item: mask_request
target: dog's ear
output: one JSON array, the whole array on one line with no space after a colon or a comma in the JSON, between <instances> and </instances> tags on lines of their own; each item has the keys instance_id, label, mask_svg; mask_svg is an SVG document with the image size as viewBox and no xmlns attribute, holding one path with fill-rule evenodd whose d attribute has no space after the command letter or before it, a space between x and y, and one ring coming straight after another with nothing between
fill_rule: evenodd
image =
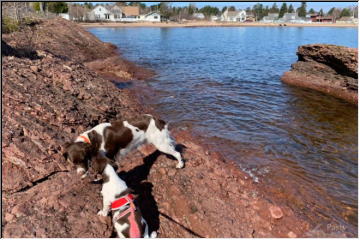
<instances>
[{"instance_id":1,"label":"dog's ear","mask_svg":"<svg viewBox=\"0 0 360 240\"><path fill-rule=\"evenodd\" d=\"M107 163L108 163L108 159L105 157L98 154L97 156L93 157L92 158L91 163L91 167L95 174L102 174L105 168Z\"/></svg>"},{"instance_id":2,"label":"dog's ear","mask_svg":"<svg viewBox=\"0 0 360 240\"><path fill-rule=\"evenodd\" d=\"M98 151L101 145L102 139L101 135L97 133L97 132L93 130L94 131L89 132L88 135L89 139L91 143L90 147L89 145L89 150L92 154L96 154Z\"/></svg>"}]
</instances>

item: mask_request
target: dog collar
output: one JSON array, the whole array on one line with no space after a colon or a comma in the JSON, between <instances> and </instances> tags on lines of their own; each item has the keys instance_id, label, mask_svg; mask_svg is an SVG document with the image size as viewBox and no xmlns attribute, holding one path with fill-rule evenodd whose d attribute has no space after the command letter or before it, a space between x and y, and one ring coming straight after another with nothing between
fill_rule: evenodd
<instances>
[{"instance_id":1,"label":"dog collar","mask_svg":"<svg viewBox=\"0 0 360 240\"><path fill-rule=\"evenodd\" d=\"M85 136L81 135L81 136L78 137L81 138L86 142L86 143L91 144L91 143L90 139Z\"/></svg>"},{"instance_id":2,"label":"dog collar","mask_svg":"<svg viewBox=\"0 0 360 240\"><path fill-rule=\"evenodd\" d=\"M125 196L117 199L111 203L111 210L116 210L122 207L123 206L124 206L133 202L134 198L135 197L131 194L128 194Z\"/></svg>"}]
</instances>

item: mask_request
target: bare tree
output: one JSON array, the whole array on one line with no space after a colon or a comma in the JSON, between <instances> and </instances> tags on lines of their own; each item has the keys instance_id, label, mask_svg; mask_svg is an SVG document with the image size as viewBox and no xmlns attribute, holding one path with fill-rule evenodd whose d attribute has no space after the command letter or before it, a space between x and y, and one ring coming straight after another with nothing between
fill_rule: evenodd
<instances>
[{"instance_id":1,"label":"bare tree","mask_svg":"<svg viewBox=\"0 0 360 240\"><path fill-rule=\"evenodd\" d=\"M81 5L77 4L69 4L69 15L71 20L79 21L83 21L87 19L87 15L90 10L87 8Z\"/></svg>"},{"instance_id":2,"label":"bare tree","mask_svg":"<svg viewBox=\"0 0 360 240\"><path fill-rule=\"evenodd\" d=\"M4 17L8 17L13 19L17 21L21 21L24 18L29 17L33 15L33 11L30 5L30 2L2 2L2 18Z\"/></svg>"}]
</instances>

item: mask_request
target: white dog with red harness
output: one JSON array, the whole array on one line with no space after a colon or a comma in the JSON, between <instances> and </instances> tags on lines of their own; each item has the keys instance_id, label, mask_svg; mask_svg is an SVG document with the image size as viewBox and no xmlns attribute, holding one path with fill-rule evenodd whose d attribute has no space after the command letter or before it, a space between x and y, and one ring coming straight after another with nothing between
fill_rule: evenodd
<instances>
[{"instance_id":1,"label":"white dog with red harness","mask_svg":"<svg viewBox=\"0 0 360 240\"><path fill-rule=\"evenodd\" d=\"M96 173L103 175L103 183L101 192L103 199L103 209L98 212L98 215L107 216L111 209L113 215L112 220L119 238L155 238L157 234L154 230L150 235L149 232L149 228L147 223L141 214L140 209L137 208L134 203L135 197L131 192L126 183L119 177L114 169L110 164L111 160L102 155L98 154L92 161L92 167Z\"/></svg>"}]
</instances>

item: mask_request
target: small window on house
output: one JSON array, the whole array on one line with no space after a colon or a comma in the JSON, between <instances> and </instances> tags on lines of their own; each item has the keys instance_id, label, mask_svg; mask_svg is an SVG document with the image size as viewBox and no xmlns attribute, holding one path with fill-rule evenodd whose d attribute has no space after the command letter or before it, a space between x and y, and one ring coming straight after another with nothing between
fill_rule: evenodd
<instances>
[{"instance_id":1,"label":"small window on house","mask_svg":"<svg viewBox=\"0 0 360 240\"><path fill-rule=\"evenodd\" d=\"M110 18L110 14L105 14L105 19L109 19Z\"/></svg>"},{"instance_id":2,"label":"small window on house","mask_svg":"<svg viewBox=\"0 0 360 240\"><path fill-rule=\"evenodd\" d=\"M154 19L158 19L158 16L154 16Z\"/></svg>"}]
</instances>

